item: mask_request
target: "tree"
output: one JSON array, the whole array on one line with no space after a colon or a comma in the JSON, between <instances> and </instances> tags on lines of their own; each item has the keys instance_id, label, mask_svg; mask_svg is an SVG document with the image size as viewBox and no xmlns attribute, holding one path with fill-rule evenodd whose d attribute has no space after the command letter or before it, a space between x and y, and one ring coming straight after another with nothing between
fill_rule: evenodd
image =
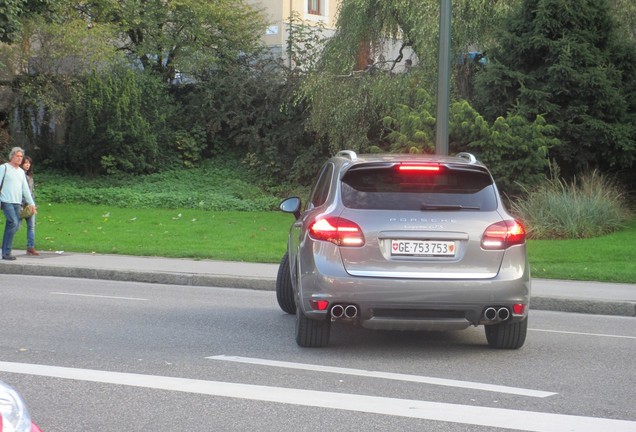
<instances>
[{"instance_id":1,"label":"tree","mask_svg":"<svg viewBox=\"0 0 636 432\"><path fill-rule=\"evenodd\" d=\"M327 137L333 152L346 147L362 151L381 144L381 120L395 104L405 104L412 107L413 95L416 88L424 89L433 95L435 91L438 52L439 0L343 0L336 26L336 32L325 48L323 58L317 70L306 82L304 90L311 107L310 127L319 135ZM472 47L482 45L490 41L499 18L520 0L453 0L453 30L452 48L455 53L467 53ZM367 64L372 63L367 57L379 58L385 45L396 42L405 47L411 47L417 56L419 64L408 77L400 77L382 72L380 65L363 70ZM386 65L393 65L392 61L403 61L399 55L396 59L387 59Z\"/></svg>"},{"instance_id":2,"label":"tree","mask_svg":"<svg viewBox=\"0 0 636 432\"><path fill-rule=\"evenodd\" d=\"M563 144L553 147L551 154L561 165L563 173L570 176L581 170L597 167L615 170L631 168L636 158L636 84L633 78L636 72L636 44L618 33L607 0L581 0L575 4L567 0L525 0L521 8L510 16L498 39L499 43L489 56L492 63L477 76L477 109L487 118L492 120L509 112L520 115L531 121L540 116L557 128L557 136Z\"/></svg>"},{"instance_id":3,"label":"tree","mask_svg":"<svg viewBox=\"0 0 636 432\"><path fill-rule=\"evenodd\" d=\"M111 137L112 151L103 148L87 155L87 172L111 172L128 169L123 145L140 146L133 158L133 171L146 172L152 169L149 164L160 162L152 154L177 154L187 165L199 159L204 142L199 142L202 127L192 127L179 132L179 122L172 136L163 135L165 122L142 103L138 111L127 113L131 119L142 119L139 128L125 118L119 123L114 122L123 112L119 101L109 100L95 111L80 112L78 102L83 99L80 94L84 89L89 93L95 90L95 77L107 75L119 76L121 67L155 74L167 85L182 71L196 77L199 82L258 50L265 25L258 11L241 0L152 0L130 1L100 0L81 2L74 0L24 0L7 1L11 3L20 31L12 36L12 45L0 46L0 61L6 58L9 88L15 93L15 104L5 112L18 110L20 124L14 124L23 146L40 152L40 161L63 160L56 146L64 145L65 116L70 102L74 104L74 115L83 117L95 112L113 121L82 130L72 129L78 138L92 130L101 146L106 147ZM131 97L134 86L131 79L119 79L104 85L124 99ZM165 100L169 91L177 87L154 86L156 94L144 95L145 100L162 100L171 109L174 102ZM146 123L151 133L147 138L140 132ZM42 6L38 14L30 4ZM125 128L115 134L114 126ZM156 145L166 145L165 149L158 151ZM81 142L91 143L87 136ZM144 84L150 81L139 77ZM122 85L122 90L113 86Z\"/></svg>"},{"instance_id":4,"label":"tree","mask_svg":"<svg viewBox=\"0 0 636 432\"><path fill-rule=\"evenodd\" d=\"M177 71L191 74L216 68L225 62L234 60L244 53L251 53L259 47L261 35L265 33L266 24L258 10L240 0L147 0L114 2L111 7L100 11L97 20L114 22L118 26L123 43L119 48L125 51L130 59L142 65L144 69L160 72L166 82L174 79Z\"/></svg>"},{"instance_id":5,"label":"tree","mask_svg":"<svg viewBox=\"0 0 636 432\"><path fill-rule=\"evenodd\" d=\"M21 144L31 151L35 150L43 154L47 159L56 141L61 141L61 137L56 137L54 132L63 130L64 113L70 99L71 89L81 86L82 79L96 69L106 69L123 60L121 54L112 49L112 42L115 38L111 26L103 25L87 26L86 22L79 19L69 20L49 10L45 15L33 15L29 20L23 21L19 41L3 47L4 58L8 59L7 72L14 102L10 109L12 119L17 118L17 123L12 125Z\"/></svg>"},{"instance_id":6,"label":"tree","mask_svg":"<svg viewBox=\"0 0 636 432\"><path fill-rule=\"evenodd\" d=\"M326 53L332 66L331 73L349 73L357 62L361 44L370 44L370 54L380 54L383 43L393 40L412 47L420 62L435 74L438 52L439 14L439 0L343 0L336 25L337 31ZM471 47L480 46L490 41L499 19L519 0L452 0L452 52L463 53L470 51Z\"/></svg>"}]
</instances>

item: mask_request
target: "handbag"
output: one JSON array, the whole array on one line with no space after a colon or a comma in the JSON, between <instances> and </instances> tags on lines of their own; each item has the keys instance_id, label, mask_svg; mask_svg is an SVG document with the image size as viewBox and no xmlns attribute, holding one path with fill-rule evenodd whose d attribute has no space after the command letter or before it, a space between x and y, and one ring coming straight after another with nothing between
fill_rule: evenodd
<instances>
[{"instance_id":1,"label":"handbag","mask_svg":"<svg viewBox=\"0 0 636 432\"><path fill-rule=\"evenodd\" d=\"M34 213L31 206L27 204L23 204L21 208L20 215L20 219L23 219L28 218L34 215Z\"/></svg>"}]
</instances>

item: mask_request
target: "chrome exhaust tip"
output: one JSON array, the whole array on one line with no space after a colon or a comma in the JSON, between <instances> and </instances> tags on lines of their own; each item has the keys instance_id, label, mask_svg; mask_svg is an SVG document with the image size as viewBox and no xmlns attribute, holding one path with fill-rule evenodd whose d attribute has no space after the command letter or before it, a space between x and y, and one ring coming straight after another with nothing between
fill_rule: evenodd
<instances>
[{"instance_id":1,"label":"chrome exhaust tip","mask_svg":"<svg viewBox=\"0 0 636 432\"><path fill-rule=\"evenodd\" d=\"M505 321L509 319L510 317L510 312L507 307L502 307L497 310L497 316L500 320Z\"/></svg>"},{"instance_id":2,"label":"chrome exhaust tip","mask_svg":"<svg viewBox=\"0 0 636 432\"><path fill-rule=\"evenodd\" d=\"M348 305L344 310L344 316L349 319L355 318L357 316L358 312L358 308L354 305Z\"/></svg>"},{"instance_id":3,"label":"chrome exhaust tip","mask_svg":"<svg viewBox=\"0 0 636 432\"><path fill-rule=\"evenodd\" d=\"M489 307L485 310L484 315L484 316L487 320L492 321L496 319L497 317L497 310L493 307Z\"/></svg>"},{"instance_id":4,"label":"chrome exhaust tip","mask_svg":"<svg viewBox=\"0 0 636 432\"><path fill-rule=\"evenodd\" d=\"M345 312L344 306L340 305L334 305L331 310L331 314L332 318L337 319L342 318Z\"/></svg>"}]
</instances>

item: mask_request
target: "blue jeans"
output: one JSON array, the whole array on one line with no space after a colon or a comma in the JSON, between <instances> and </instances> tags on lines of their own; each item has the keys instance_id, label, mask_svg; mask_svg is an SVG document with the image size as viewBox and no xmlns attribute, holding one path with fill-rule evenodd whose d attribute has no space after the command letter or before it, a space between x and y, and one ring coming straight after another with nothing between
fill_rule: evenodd
<instances>
[{"instance_id":1,"label":"blue jeans","mask_svg":"<svg viewBox=\"0 0 636 432\"><path fill-rule=\"evenodd\" d=\"M21 208L21 204L6 203L2 201L1 206L2 210L6 218L6 223L2 243L2 257L6 257L11 255L13 241L15 234L18 230L20 221L19 216Z\"/></svg>"},{"instance_id":2,"label":"blue jeans","mask_svg":"<svg viewBox=\"0 0 636 432\"><path fill-rule=\"evenodd\" d=\"M35 230L36 220L35 222L36 215L32 215L31 217L25 218L27 229L27 249L35 249ZM23 219L20 219L19 226L21 225Z\"/></svg>"}]
</instances>

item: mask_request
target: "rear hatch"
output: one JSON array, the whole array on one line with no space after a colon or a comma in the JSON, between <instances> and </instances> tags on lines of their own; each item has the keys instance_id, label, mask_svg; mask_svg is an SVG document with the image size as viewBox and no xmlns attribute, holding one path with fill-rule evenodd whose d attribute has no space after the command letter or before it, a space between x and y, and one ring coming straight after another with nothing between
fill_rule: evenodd
<instances>
[{"instance_id":1,"label":"rear hatch","mask_svg":"<svg viewBox=\"0 0 636 432\"><path fill-rule=\"evenodd\" d=\"M342 178L339 190L344 208L339 217L352 221L360 227L365 239L362 247L340 247L343 263L348 273L357 276L395 278L462 279L487 279L497 276L504 254L503 250L483 250L481 246L482 236L488 227L503 220L498 211L497 193L489 172L481 165L463 163L425 164L384 162L359 164L349 169Z\"/></svg>"}]
</instances>

